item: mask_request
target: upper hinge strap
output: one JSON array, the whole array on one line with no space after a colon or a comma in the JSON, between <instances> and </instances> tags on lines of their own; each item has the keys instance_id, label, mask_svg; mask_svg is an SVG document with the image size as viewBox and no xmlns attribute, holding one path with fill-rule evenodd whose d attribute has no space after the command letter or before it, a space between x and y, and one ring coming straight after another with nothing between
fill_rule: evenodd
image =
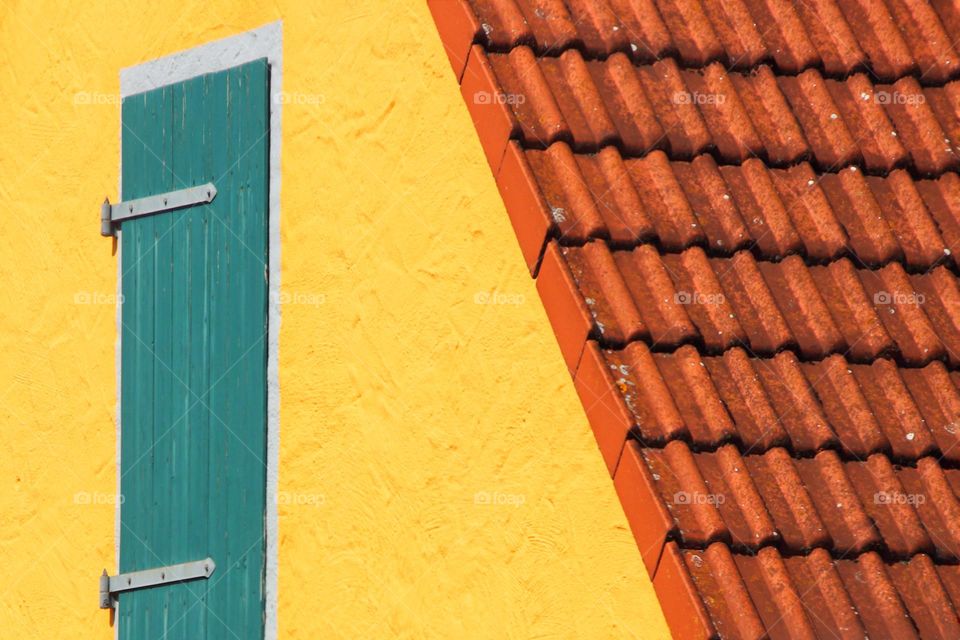
<instances>
[{"instance_id":1,"label":"upper hinge strap","mask_svg":"<svg viewBox=\"0 0 960 640\"><path fill-rule=\"evenodd\" d=\"M148 587L202 578L209 578L217 566L212 558L208 557L202 560L131 572L110 576L104 571L100 578L100 608L109 608L113 607L116 595L121 592Z\"/></svg>"},{"instance_id":2,"label":"upper hinge strap","mask_svg":"<svg viewBox=\"0 0 960 640\"><path fill-rule=\"evenodd\" d=\"M101 207L101 236L114 236L115 224L127 219L168 211L199 204L210 203L216 196L217 190L213 183L209 182L201 185L127 201L114 204L110 204L107 198Z\"/></svg>"}]
</instances>

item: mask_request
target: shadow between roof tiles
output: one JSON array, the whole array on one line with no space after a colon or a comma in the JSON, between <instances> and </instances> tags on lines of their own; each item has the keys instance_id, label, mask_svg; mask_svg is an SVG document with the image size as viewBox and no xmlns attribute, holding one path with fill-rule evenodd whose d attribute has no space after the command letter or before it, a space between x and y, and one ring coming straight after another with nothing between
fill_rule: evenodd
<instances>
[{"instance_id":1,"label":"shadow between roof tiles","mask_svg":"<svg viewBox=\"0 0 960 640\"><path fill-rule=\"evenodd\" d=\"M671 57L684 66L701 67L715 61L736 69L747 69L772 62L780 73L797 73L814 67L833 77L842 78L861 69L886 82L911 75L928 84L942 83L960 73L956 43L960 36L960 10L950 3L868 3L835 1L786 3L732 2L716 4L662 0L630 4L614 0L571 0L546 4L529 0L467 0L466 28L474 41L491 51L507 52L519 46L530 46L541 56L558 56L575 48L585 57L601 60L620 52L638 62L649 63Z\"/></svg>"},{"instance_id":2,"label":"shadow between roof tiles","mask_svg":"<svg viewBox=\"0 0 960 640\"><path fill-rule=\"evenodd\" d=\"M674 63L679 70L698 73L708 66L715 65L723 67L727 72L749 74L762 67L768 67L779 77L796 77L807 71L816 71L824 80L844 81L855 75L864 75L880 83L893 83L898 80L907 78L916 80L919 86L937 88L960 78L960 69L954 69L947 75L933 81L930 76L922 74L918 67L914 67L898 75L881 76L864 64L859 64L846 71L827 70L821 62L814 63L795 69L779 65L775 59L768 56L749 64L726 58L714 57L701 63L686 59L676 52L667 52L658 56L640 56L634 51L621 49L601 54L589 50L577 42L565 47L544 49L528 41L520 42L512 46L492 46L481 38L472 43L482 46L487 54L508 54L518 46L530 47L538 58L558 58L568 51L577 51L586 62L604 62L613 55L626 55L634 65L648 65L668 61Z\"/></svg>"},{"instance_id":3,"label":"shadow between roof tiles","mask_svg":"<svg viewBox=\"0 0 960 640\"><path fill-rule=\"evenodd\" d=\"M641 434L642 429L634 424L627 438L626 444L633 443L647 450L662 450L673 443L680 443L688 447L691 452L697 454L714 454L728 447L734 449L745 459L768 454L773 449L780 450L794 461L801 461L814 459L825 453L835 456L838 461L845 463L861 463L873 456L882 456L898 469L916 469L921 460L935 460L944 471L960 471L960 461L942 456L942 452L935 446L920 459L902 455L898 457L893 454L891 446L887 445L869 454L853 455L836 433L831 433L832 442L819 449L798 449L788 436L771 448L765 448L760 444L750 444L744 441L739 434L725 434L718 442L698 443L695 436L688 432L682 432L665 441L661 439L645 439ZM832 425L827 424L827 430L832 429Z\"/></svg>"}]
</instances>

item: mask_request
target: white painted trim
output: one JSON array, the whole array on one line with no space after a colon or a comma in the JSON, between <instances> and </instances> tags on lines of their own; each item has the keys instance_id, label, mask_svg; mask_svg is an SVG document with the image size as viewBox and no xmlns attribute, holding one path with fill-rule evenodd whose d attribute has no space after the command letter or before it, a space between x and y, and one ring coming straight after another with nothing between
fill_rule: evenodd
<instances>
[{"instance_id":1,"label":"white painted trim","mask_svg":"<svg viewBox=\"0 0 960 640\"><path fill-rule=\"evenodd\" d=\"M243 33L121 70L120 75L121 96L125 97L189 79L202 74L220 71L266 57L270 66L269 239L267 407L267 475L265 529L265 640L277 640L278 528L277 496L279 473L279 420L280 398L278 356L280 320L280 166L282 62L282 20ZM117 383L117 490L119 494L120 468L120 400L121 332L120 309L118 304L116 361ZM120 507L118 499L115 527L117 554L116 562L119 568ZM118 250L118 293L122 293L122 264ZM122 172L118 195L122 195Z\"/></svg>"}]
</instances>

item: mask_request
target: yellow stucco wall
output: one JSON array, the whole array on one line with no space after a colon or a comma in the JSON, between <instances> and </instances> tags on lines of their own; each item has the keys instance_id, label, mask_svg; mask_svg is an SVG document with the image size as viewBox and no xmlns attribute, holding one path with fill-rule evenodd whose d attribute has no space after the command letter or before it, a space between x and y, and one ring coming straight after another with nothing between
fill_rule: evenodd
<instances>
[{"instance_id":1,"label":"yellow stucco wall","mask_svg":"<svg viewBox=\"0 0 960 640\"><path fill-rule=\"evenodd\" d=\"M284 89L291 98L283 108L281 398L280 637L668 637L663 618L569 380L423 0L278 3L213 1L178 5L139 0L125 3L6 3L0 10L0 193L0 483L0 635L23 638L112 638L106 614L96 608L96 575L114 565L115 436L114 299L117 266L108 240L98 237L97 206L105 194L117 198L119 69L280 19L284 21Z\"/></svg>"}]
</instances>

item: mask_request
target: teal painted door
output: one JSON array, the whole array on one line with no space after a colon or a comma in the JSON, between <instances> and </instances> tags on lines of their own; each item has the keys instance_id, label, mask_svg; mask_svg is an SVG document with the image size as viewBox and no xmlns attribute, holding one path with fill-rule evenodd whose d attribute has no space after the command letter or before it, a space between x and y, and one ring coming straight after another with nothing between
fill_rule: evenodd
<instances>
[{"instance_id":1,"label":"teal painted door","mask_svg":"<svg viewBox=\"0 0 960 640\"><path fill-rule=\"evenodd\" d=\"M269 69L265 59L125 98L122 107L122 199L129 200L213 181L219 192L212 203L133 219L122 223L121 444L120 572L127 572L212 557L217 567L211 578L121 593L117 620L120 639L254 639L263 637L266 482L266 421Z\"/></svg>"}]
</instances>

